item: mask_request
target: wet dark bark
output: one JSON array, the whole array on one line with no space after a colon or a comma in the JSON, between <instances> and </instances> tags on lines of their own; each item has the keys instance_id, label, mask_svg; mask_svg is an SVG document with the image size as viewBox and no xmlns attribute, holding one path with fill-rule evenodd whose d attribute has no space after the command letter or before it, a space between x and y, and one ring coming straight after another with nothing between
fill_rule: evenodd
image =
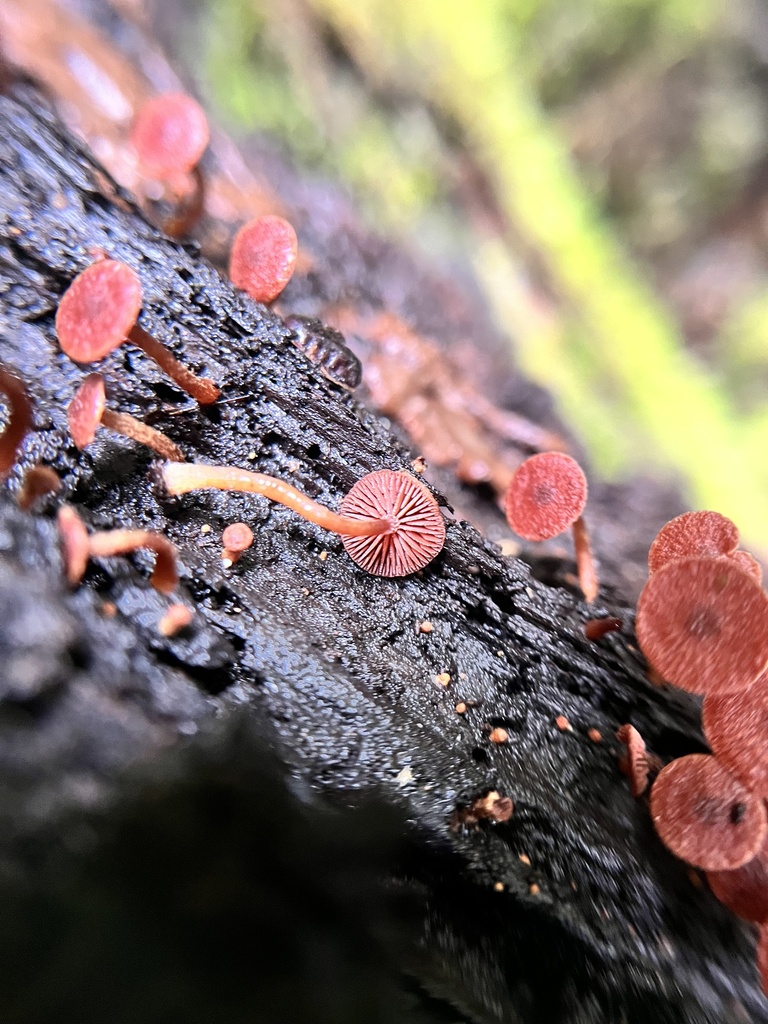
<instances>
[{"instance_id":1,"label":"wet dark bark","mask_svg":"<svg viewBox=\"0 0 768 1024\"><path fill-rule=\"evenodd\" d=\"M543 588L520 562L502 558L468 525L449 521L446 549L426 571L408 580L372 579L349 562L338 539L259 499L202 492L169 502L154 489L148 454L106 431L81 455L67 435L65 405L84 373L58 351L52 324L58 296L101 249L137 268L146 291L141 323L192 367L222 384L222 402L204 411L189 402L130 345L103 362L111 404L164 430L193 458L253 467L290 479L333 507L359 476L378 467L408 468L408 456L383 423L320 374L289 341L281 320L238 294L190 248L170 242L151 228L30 91L0 101L0 358L24 378L35 403L35 431L0 503L0 814L0 945L10 966L0 981L4 1020L380 1020L647 1024L768 1020L753 969L753 939L660 847L643 801L633 800L617 767L615 728L630 720L663 759L702 748L694 702L648 684L623 611L624 631L591 645L582 632L590 611L563 590ZM197 610L189 636L163 640L156 624L168 602L151 591L142 557L94 563L76 593L64 587L50 502L37 516L17 512L12 497L25 466L43 460L60 472L66 499L95 527L139 526L162 530L180 547L182 590ZM457 811L493 788L515 801L509 822L457 827ZM220 530L235 519L252 523L257 541L232 570L220 565ZM397 904L373 880L383 864L397 881ZM488 742L492 725L509 731L505 746ZM557 715L568 716L573 732L555 728Z\"/></svg>"}]
</instances>

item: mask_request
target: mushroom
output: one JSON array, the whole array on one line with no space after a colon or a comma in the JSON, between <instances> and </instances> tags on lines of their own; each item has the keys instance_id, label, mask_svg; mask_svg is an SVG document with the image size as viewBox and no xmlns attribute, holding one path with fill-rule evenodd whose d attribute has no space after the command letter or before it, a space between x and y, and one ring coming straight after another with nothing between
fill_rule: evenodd
<instances>
[{"instance_id":1,"label":"mushroom","mask_svg":"<svg viewBox=\"0 0 768 1024\"><path fill-rule=\"evenodd\" d=\"M521 537L530 541L540 541L554 537L572 526L576 560L580 585L588 602L594 601L598 593L598 584L585 523L582 514L587 498L587 481L578 463L570 456L557 452L545 452L530 457L519 465L512 478L505 497L505 514L510 527Z\"/></svg>"},{"instance_id":2,"label":"mushroom","mask_svg":"<svg viewBox=\"0 0 768 1024\"><path fill-rule=\"evenodd\" d=\"M765 673L744 692L728 695L708 694L704 699L702 711L702 727L714 755L743 785L763 798L768 798L768 672Z\"/></svg>"},{"instance_id":3,"label":"mushroom","mask_svg":"<svg viewBox=\"0 0 768 1024\"><path fill-rule=\"evenodd\" d=\"M57 515L57 523L62 545L62 556L68 584L73 587L78 585L85 572L89 555L89 538L85 525L73 507L66 505L59 508Z\"/></svg>"},{"instance_id":4,"label":"mushroom","mask_svg":"<svg viewBox=\"0 0 768 1024\"><path fill-rule=\"evenodd\" d=\"M253 544L254 534L250 527L244 523L238 522L227 525L222 534L222 560L227 568L238 560L243 552Z\"/></svg>"},{"instance_id":5,"label":"mushroom","mask_svg":"<svg viewBox=\"0 0 768 1024\"><path fill-rule=\"evenodd\" d=\"M172 593L178 582L175 548L167 538L160 534L145 530L116 529L92 534L89 538L89 557L109 557L126 554L141 549L148 549L154 551L156 555L155 567L149 580L155 589L164 594Z\"/></svg>"},{"instance_id":6,"label":"mushroom","mask_svg":"<svg viewBox=\"0 0 768 1024\"><path fill-rule=\"evenodd\" d=\"M275 215L266 215L247 222L237 231L232 244L229 266L229 276L235 287L242 289L258 302L270 303L282 292L293 274L298 255L298 242L295 230L290 223L283 218Z\"/></svg>"},{"instance_id":7,"label":"mushroom","mask_svg":"<svg viewBox=\"0 0 768 1024\"><path fill-rule=\"evenodd\" d=\"M719 901L736 914L746 920L762 924L768 922L768 839L756 855L741 867L734 870L707 872L706 877L712 891Z\"/></svg>"},{"instance_id":8,"label":"mushroom","mask_svg":"<svg viewBox=\"0 0 768 1024\"><path fill-rule=\"evenodd\" d=\"M350 557L367 572L388 577L409 575L428 564L441 551L445 537L445 525L437 503L425 486L405 472L382 470L367 475L357 482L341 504L341 515L334 512L277 478L233 467L180 463L169 463L162 467L162 480L169 495L180 495L196 489L213 489L260 494L293 510L309 521L340 535Z\"/></svg>"},{"instance_id":9,"label":"mushroom","mask_svg":"<svg viewBox=\"0 0 768 1024\"><path fill-rule=\"evenodd\" d=\"M106 407L104 380L100 373L89 374L78 389L68 407L68 418L71 435L77 447L83 449L93 441L97 427L101 425L152 449L165 459L172 461L184 461L184 455L178 447L162 433L127 414L115 412Z\"/></svg>"},{"instance_id":10,"label":"mushroom","mask_svg":"<svg viewBox=\"0 0 768 1024\"><path fill-rule=\"evenodd\" d=\"M85 526L72 506L62 506L57 515L57 522L62 540L63 556L67 578L70 585L75 586L82 580L89 557L110 557L129 553L146 547L156 553L156 562L150 581L153 587L161 593L170 594L178 583L175 548L163 535L144 530L118 529L98 532L89 536Z\"/></svg>"},{"instance_id":11,"label":"mushroom","mask_svg":"<svg viewBox=\"0 0 768 1024\"><path fill-rule=\"evenodd\" d=\"M140 279L134 270L120 261L106 258L95 263L76 276L60 300L55 318L56 330L62 350L74 362L87 363L101 360L126 340L140 348L152 359L184 390L202 404L210 404L220 396L220 390L210 379L198 377L177 361L167 348L142 329L136 322L142 303L142 289Z\"/></svg>"},{"instance_id":12,"label":"mushroom","mask_svg":"<svg viewBox=\"0 0 768 1024\"><path fill-rule=\"evenodd\" d=\"M647 789L650 766L645 743L637 729L628 723L621 726L616 733L617 740L624 745L626 749L619 759L619 768L630 779L630 794L636 798L642 795Z\"/></svg>"},{"instance_id":13,"label":"mushroom","mask_svg":"<svg viewBox=\"0 0 768 1024\"><path fill-rule=\"evenodd\" d=\"M355 520L378 518L395 521L391 532L372 536L342 536L343 545L354 562L366 571L376 575L389 576L404 576L413 573L433 560L443 547L445 539L445 524L436 502L425 486L408 473L384 469L368 474L355 483L340 505L341 514Z\"/></svg>"},{"instance_id":14,"label":"mushroom","mask_svg":"<svg viewBox=\"0 0 768 1024\"><path fill-rule=\"evenodd\" d=\"M729 555L736 551L739 541L738 529L730 519L714 511L702 510L687 512L667 522L659 532L650 547L648 558L649 570L652 574L674 559L692 556L708 556Z\"/></svg>"},{"instance_id":15,"label":"mushroom","mask_svg":"<svg viewBox=\"0 0 768 1024\"><path fill-rule=\"evenodd\" d=\"M32 425L32 408L25 388L20 379L0 365L0 392L6 396L10 408L8 422L0 438L0 477L6 475L14 465L19 448Z\"/></svg>"},{"instance_id":16,"label":"mushroom","mask_svg":"<svg viewBox=\"0 0 768 1024\"><path fill-rule=\"evenodd\" d=\"M671 762L660 772L651 789L650 806L653 822L659 836L671 852L692 865L708 871L734 870L749 862L757 853L765 840L768 827L764 802L746 789L712 755L690 754Z\"/></svg>"},{"instance_id":17,"label":"mushroom","mask_svg":"<svg viewBox=\"0 0 768 1024\"><path fill-rule=\"evenodd\" d=\"M17 496L18 505L24 511L29 511L38 499L50 493L56 493L62 488L61 480L56 472L50 467L43 465L36 465L31 467L25 472L22 484Z\"/></svg>"},{"instance_id":18,"label":"mushroom","mask_svg":"<svg viewBox=\"0 0 768 1024\"><path fill-rule=\"evenodd\" d=\"M158 632L165 637L172 637L190 625L193 618L193 611L187 606L181 603L175 603L170 605L158 623Z\"/></svg>"},{"instance_id":19,"label":"mushroom","mask_svg":"<svg viewBox=\"0 0 768 1024\"><path fill-rule=\"evenodd\" d=\"M705 694L723 694L744 690L757 680L768 664L768 594L731 559L726 557L704 558L687 557L670 562L651 575L640 595L635 623L638 642L649 663L665 680L691 692Z\"/></svg>"},{"instance_id":20,"label":"mushroom","mask_svg":"<svg viewBox=\"0 0 768 1024\"><path fill-rule=\"evenodd\" d=\"M174 216L162 225L167 234L176 237L186 234L200 216L204 205L204 181L197 165L209 143L209 129L205 112L195 100L183 93L168 93L151 98L139 110L132 129L130 139L136 153L140 170L148 176L167 185L177 198L186 197L184 204Z\"/></svg>"}]
</instances>

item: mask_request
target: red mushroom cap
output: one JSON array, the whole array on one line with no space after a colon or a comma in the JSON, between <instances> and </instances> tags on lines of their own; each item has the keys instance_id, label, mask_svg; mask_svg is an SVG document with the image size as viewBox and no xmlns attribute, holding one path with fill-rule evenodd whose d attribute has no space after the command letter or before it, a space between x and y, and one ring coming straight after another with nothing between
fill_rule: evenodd
<instances>
[{"instance_id":1,"label":"red mushroom cap","mask_svg":"<svg viewBox=\"0 0 768 1024\"><path fill-rule=\"evenodd\" d=\"M136 322L142 303L142 289L138 275L127 265L115 260L105 259L91 265L74 279L60 300L55 320L56 330L62 350L72 360L83 363L97 361L105 357L125 340Z\"/></svg>"},{"instance_id":2,"label":"red mushroom cap","mask_svg":"<svg viewBox=\"0 0 768 1024\"><path fill-rule=\"evenodd\" d=\"M768 922L768 840L753 858L740 868L730 871L707 872L707 879L712 890L717 899L737 915L747 920L759 923Z\"/></svg>"},{"instance_id":3,"label":"red mushroom cap","mask_svg":"<svg viewBox=\"0 0 768 1024\"><path fill-rule=\"evenodd\" d=\"M149 175L159 180L164 180L189 171L197 164L209 142L209 130L206 115L202 108L194 99L183 93L169 93L154 97L145 103L138 113L131 133L131 141L137 153L142 170Z\"/></svg>"},{"instance_id":4,"label":"red mushroom cap","mask_svg":"<svg viewBox=\"0 0 768 1024\"><path fill-rule=\"evenodd\" d=\"M700 510L685 513L671 520L663 526L651 545L648 557L649 571L653 573L674 559L692 556L702 556L713 557L720 555L728 555L736 551L739 540L739 534L736 525L729 519L714 511Z\"/></svg>"},{"instance_id":5,"label":"red mushroom cap","mask_svg":"<svg viewBox=\"0 0 768 1024\"><path fill-rule=\"evenodd\" d=\"M764 802L747 790L711 755L693 754L674 760L660 772L651 790L650 806L653 822L662 841L674 854L692 865L711 871L735 870L745 864L755 856L765 840L768 827Z\"/></svg>"},{"instance_id":6,"label":"red mushroom cap","mask_svg":"<svg viewBox=\"0 0 768 1024\"><path fill-rule=\"evenodd\" d=\"M747 691L729 695L708 695L704 700L702 712L702 726L712 751L721 763L746 787L764 798L768 798L768 673L764 673Z\"/></svg>"},{"instance_id":7,"label":"red mushroom cap","mask_svg":"<svg viewBox=\"0 0 768 1024\"><path fill-rule=\"evenodd\" d=\"M683 558L669 563L651 575L641 593L637 607L636 632L639 643L651 666L667 681L694 693L722 694L744 690L757 680L768 664L768 594L730 558Z\"/></svg>"},{"instance_id":8,"label":"red mushroom cap","mask_svg":"<svg viewBox=\"0 0 768 1024\"><path fill-rule=\"evenodd\" d=\"M368 474L357 481L341 503L340 514L356 519L379 519L392 518L393 532L370 537L342 537L344 546L353 561L365 570L374 574L389 577L406 576L419 570L433 560L443 547L445 539L445 524L436 501L426 487L406 472L385 469Z\"/></svg>"},{"instance_id":9,"label":"red mushroom cap","mask_svg":"<svg viewBox=\"0 0 768 1024\"><path fill-rule=\"evenodd\" d=\"M514 531L526 540L539 541L553 537L565 531L581 514L587 501L587 481L581 468L572 457L558 452L544 452L526 459L516 470L508 488L505 501L505 512L507 520Z\"/></svg>"},{"instance_id":10,"label":"red mushroom cap","mask_svg":"<svg viewBox=\"0 0 768 1024\"><path fill-rule=\"evenodd\" d=\"M68 407L68 418L70 433L77 447L82 450L94 440L96 430L101 421L106 404L104 380L100 374L92 373L87 376L76 392Z\"/></svg>"},{"instance_id":11,"label":"red mushroom cap","mask_svg":"<svg viewBox=\"0 0 768 1024\"><path fill-rule=\"evenodd\" d=\"M247 524L239 522L228 525L224 530L222 534L222 544L226 551L235 553L239 553L247 549L253 544L254 536L253 532Z\"/></svg>"},{"instance_id":12,"label":"red mushroom cap","mask_svg":"<svg viewBox=\"0 0 768 1024\"><path fill-rule=\"evenodd\" d=\"M272 302L283 290L292 276L298 256L298 242L295 230L290 223L281 217L273 215L267 215L255 219L242 226L234 237L230 256L229 275L235 287L243 289L255 300L264 303Z\"/></svg>"}]
</instances>

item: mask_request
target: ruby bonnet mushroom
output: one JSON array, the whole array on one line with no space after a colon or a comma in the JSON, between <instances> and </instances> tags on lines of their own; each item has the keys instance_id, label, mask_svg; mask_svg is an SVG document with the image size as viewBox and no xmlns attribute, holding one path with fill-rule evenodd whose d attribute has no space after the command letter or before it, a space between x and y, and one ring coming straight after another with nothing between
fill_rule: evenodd
<instances>
[{"instance_id":1,"label":"ruby bonnet mushroom","mask_svg":"<svg viewBox=\"0 0 768 1024\"><path fill-rule=\"evenodd\" d=\"M311 499L287 483L274 477L233 467L168 462L161 470L163 484L170 495L180 495L196 489L212 489L260 494L293 510L309 521L340 535L350 558L370 574L392 577L410 575L431 562L442 548L445 540L445 525L437 503L425 486L403 471L380 470L361 478L342 501L340 515Z\"/></svg>"},{"instance_id":2,"label":"ruby bonnet mushroom","mask_svg":"<svg viewBox=\"0 0 768 1024\"><path fill-rule=\"evenodd\" d=\"M668 682L694 693L721 695L745 690L755 682L768 665L768 597L755 580L728 557L703 558L690 557L672 560L650 576L639 598L635 625L638 642L650 665Z\"/></svg>"},{"instance_id":3,"label":"ruby bonnet mushroom","mask_svg":"<svg viewBox=\"0 0 768 1024\"><path fill-rule=\"evenodd\" d=\"M141 172L165 184L177 198L186 197L184 204L171 219L162 224L166 233L175 237L184 236L199 217L204 205L204 181L197 166L209 142L209 129L206 115L201 106L185 93L166 93L151 98L138 111L130 136Z\"/></svg>"},{"instance_id":4,"label":"ruby bonnet mushroom","mask_svg":"<svg viewBox=\"0 0 768 1024\"><path fill-rule=\"evenodd\" d=\"M764 674L744 692L727 695L708 694L704 699L702 711L702 727L710 747L717 758L743 785L763 798L768 800L768 672Z\"/></svg>"},{"instance_id":5,"label":"ruby bonnet mushroom","mask_svg":"<svg viewBox=\"0 0 768 1024\"><path fill-rule=\"evenodd\" d=\"M72 506L62 506L56 516L62 543L62 550L66 574L70 586L76 586L84 575L88 559L92 557L111 557L130 553L145 548L154 551L156 559L150 582L155 589L164 594L172 593L178 582L175 547L163 535L144 530L117 529L88 534L85 526Z\"/></svg>"},{"instance_id":6,"label":"ruby bonnet mushroom","mask_svg":"<svg viewBox=\"0 0 768 1024\"><path fill-rule=\"evenodd\" d=\"M184 461L184 456L180 449L165 435L128 414L116 412L106 407L104 380L100 374L94 373L87 376L76 392L68 407L68 419L71 435L77 447L83 449L93 442L97 426L103 426L151 448L163 458L172 461Z\"/></svg>"},{"instance_id":7,"label":"ruby bonnet mushroom","mask_svg":"<svg viewBox=\"0 0 768 1024\"><path fill-rule=\"evenodd\" d=\"M659 532L651 545L648 556L649 570L652 574L674 559L696 556L714 557L720 555L729 555L737 550L739 539L739 533L737 527L731 520L717 512L705 510L687 512L676 517L665 524Z\"/></svg>"},{"instance_id":8,"label":"ruby bonnet mushroom","mask_svg":"<svg viewBox=\"0 0 768 1024\"><path fill-rule=\"evenodd\" d=\"M707 880L712 891L718 900L743 919L762 924L768 922L768 840L766 840L757 854L742 867L728 871L707 871Z\"/></svg>"},{"instance_id":9,"label":"ruby bonnet mushroom","mask_svg":"<svg viewBox=\"0 0 768 1024\"><path fill-rule=\"evenodd\" d=\"M298 258L298 242L296 233L291 224L283 218L275 215L265 215L248 222L239 229L232 243L229 266L229 276L234 286L247 292L254 300L264 303L270 303L281 293L292 276Z\"/></svg>"},{"instance_id":10,"label":"ruby bonnet mushroom","mask_svg":"<svg viewBox=\"0 0 768 1024\"><path fill-rule=\"evenodd\" d=\"M658 834L669 850L688 863L708 871L734 870L749 862L759 852L768 832L765 805L759 797L749 791L710 755L691 754L671 762L658 775L651 790L650 805L653 822Z\"/></svg>"},{"instance_id":11,"label":"ruby bonnet mushroom","mask_svg":"<svg viewBox=\"0 0 768 1024\"><path fill-rule=\"evenodd\" d=\"M578 463L570 456L557 452L545 452L530 457L518 466L509 485L505 499L505 514L510 527L521 537L530 541L539 541L552 538L572 527L579 582L587 601L592 602L597 596L599 587L586 528L582 515L587 499L587 481Z\"/></svg>"},{"instance_id":12,"label":"ruby bonnet mushroom","mask_svg":"<svg viewBox=\"0 0 768 1024\"><path fill-rule=\"evenodd\" d=\"M140 327L136 322L142 303L142 285L135 271L122 262L111 259L103 259L91 265L74 279L60 300L55 320L58 339L65 354L77 363L88 363L101 360L127 340L141 349L174 381L201 404L211 404L220 396L220 390L210 379L198 377L176 360L169 350Z\"/></svg>"}]
</instances>

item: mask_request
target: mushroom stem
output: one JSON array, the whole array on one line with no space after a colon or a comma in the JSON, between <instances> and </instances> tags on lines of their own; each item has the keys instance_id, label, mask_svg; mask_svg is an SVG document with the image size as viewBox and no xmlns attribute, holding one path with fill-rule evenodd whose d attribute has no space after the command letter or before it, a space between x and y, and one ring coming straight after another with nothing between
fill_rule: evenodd
<instances>
[{"instance_id":1,"label":"mushroom stem","mask_svg":"<svg viewBox=\"0 0 768 1024\"><path fill-rule=\"evenodd\" d=\"M8 473L15 463L17 452L32 424L31 404L24 385L15 375L0 366L0 391L7 397L10 408L9 420L0 439L0 477Z\"/></svg>"},{"instance_id":2,"label":"mushroom stem","mask_svg":"<svg viewBox=\"0 0 768 1024\"><path fill-rule=\"evenodd\" d=\"M211 404L220 396L220 389L211 379L198 377L178 361L167 348L135 323L128 336L129 340L160 366L162 370L184 390L191 395L202 405Z\"/></svg>"},{"instance_id":3,"label":"mushroom stem","mask_svg":"<svg viewBox=\"0 0 768 1024\"><path fill-rule=\"evenodd\" d=\"M185 457L181 450L166 435L142 422L129 414L116 412L106 407L101 415L101 425L134 440L156 451L163 458L170 461L184 462Z\"/></svg>"},{"instance_id":4,"label":"mushroom stem","mask_svg":"<svg viewBox=\"0 0 768 1024\"><path fill-rule=\"evenodd\" d=\"M188 234L191 228L197 223L203 212L205 204L205 181L199 167L195 166L190 173L192 180L192 188L191 193L175 211L173 215L163 223L162 228L165 233L174 238L180 238Z\"/></svg>"},{"instance_id":5,"label":"mushroom stem","mask_svg":"<svg viewBox=\"0 0 768 1024\"><path fill-rule=\"evenodd\" d=\"M93 534L89 538L89 557L109 557L128 553L140 548L148 548L156 553L156 562L150 581L154 588L164 594L170 594L176 587L178 580L175 549L168 539L162 535L142 530L117 529Z\"/></svg>"},{"instance_id":6,"label":"mushroom stem","mask_svg":"<svg viewBox=\"0 0 768 1024\"><path fill-rule=\"evenodd\" d=\"M181 463L170 463L162 468L163 481L170 495L180 495L196 489L213 489L261 494L271 500L284 505L308 520L332 532L351 537L373 537L393 533L396 527L393 518L353 518L335 513L283 481L267 475L231 467Z\"/></svg>"},{"instance_id":7,"label":"mushroom stem","mask_svg":"<svg viewBox=\"0 0 768 1024\"><path fill-rule=\"evenodd\" d=\"M575 554L579 584L588 603L593 603L597 597L599 590L599 583L592 555L587 529L583 516L579 516L572 525Z\"/></svg>"}]
</instances>

